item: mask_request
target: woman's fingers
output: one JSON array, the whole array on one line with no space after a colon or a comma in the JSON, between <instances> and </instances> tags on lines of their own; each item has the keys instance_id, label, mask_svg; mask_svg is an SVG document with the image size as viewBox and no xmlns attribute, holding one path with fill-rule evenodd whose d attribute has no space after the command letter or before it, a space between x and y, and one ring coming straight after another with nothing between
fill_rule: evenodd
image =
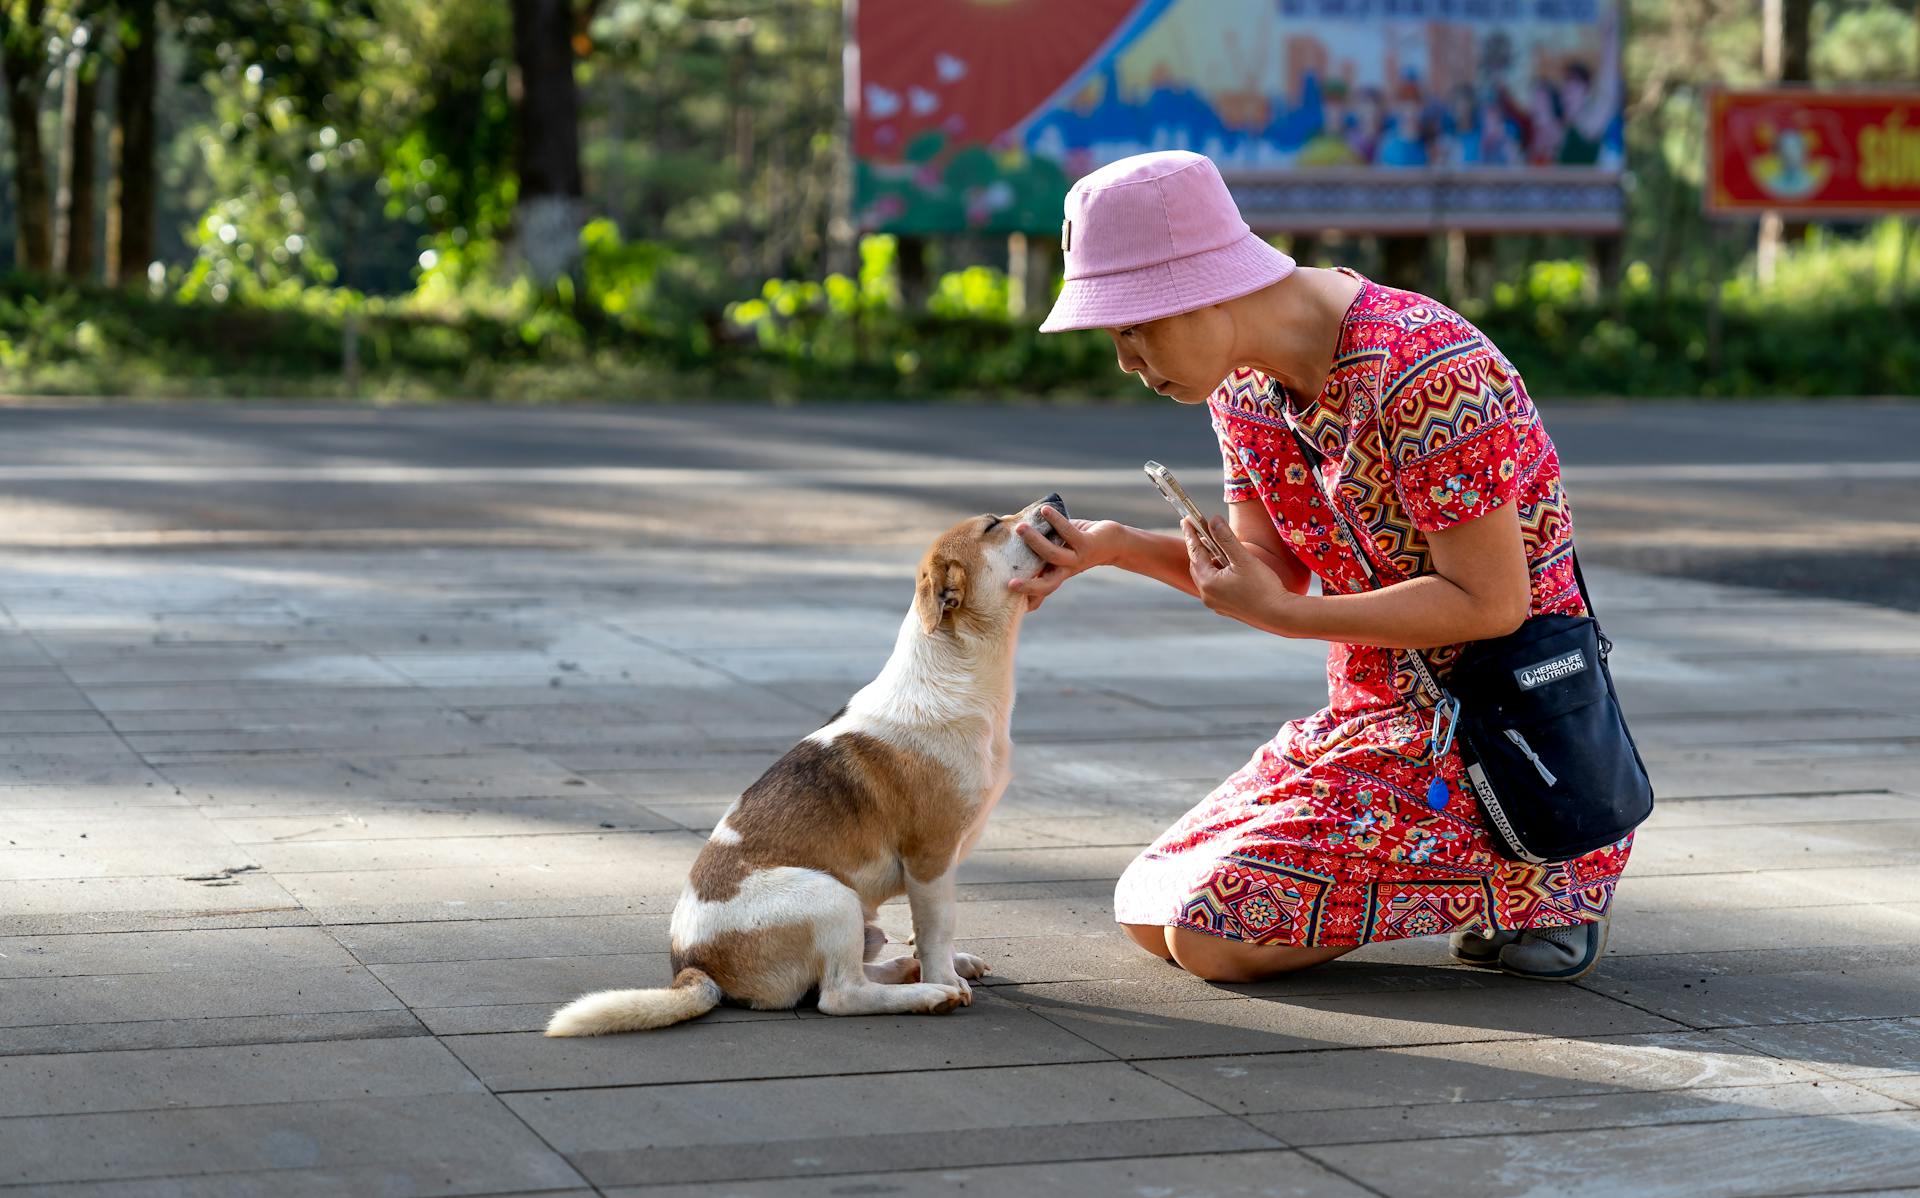
<instances>
[{"instance_id":1,"label":"woman's fingers","mask_svg":"<svg viewBox=\"0 0 1920 1198\"><path fill-rule=\"evenodd\" d=\"M1190 572L1197 586L1205 586L1220 569L1215 563L1211 552L1201 540L1195 527L1189 520L1183 519L1181 525L1190 563Z\"/></svg>"},{"instance_id":2,"label":"woman's fingers","mask_svg":"<svg viewBox=\"0 0 1920 1198\"><path fill-rule=\"evenodd\" d=\"M1016 528L1016 532L1042 561L1062 567L1076 568L1080 565L1079 554L1074 550L1048 540L1041 531L1022 521Z\"/></svg>"},{"instance_id":3,"label":"woman's fingers","mask_svg":"<svg viewBox=\"0 0 1920 1198\"><path fill-rule=\"evenodd\" d=\"M1247 560L1247 554L1244 545L1234 532L1226 517L1214 516L1208 520L1210 530L1214 539L1228 559L1226 564L1237 565Z\"/></svg>"},{"instance_id":4,"label":"woman's fingers","mask_svg":"<svg viewBox=\"0 0 1920 1198\"><path fill-rule=\"evenodd\" d=\"M1078 524L1050 507L1042 507L1037 515L1058 532L1067 547L1077 554L1084 551L1086 539L1085 533Z\"/></svg>"}]
</instances>

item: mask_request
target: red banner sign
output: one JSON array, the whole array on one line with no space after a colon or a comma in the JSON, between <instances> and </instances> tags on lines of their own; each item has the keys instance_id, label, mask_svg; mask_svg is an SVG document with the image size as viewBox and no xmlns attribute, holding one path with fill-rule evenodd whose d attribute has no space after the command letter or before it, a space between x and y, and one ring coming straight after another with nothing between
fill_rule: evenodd
<instances>
[{"instance_id":1,"label":"red banner sign","mask_svg":"<svg viewBox=\"0 0 1920 1198\"><path fill-rule=\"evenodd\" d=\"M1920 211L1920 93L1825 93L1808 90L1718 92L1710 99L1706 205L1714 213L1737 214L1769 210L1798 215L1865 215Z\"/></svg>"}]
</instances>

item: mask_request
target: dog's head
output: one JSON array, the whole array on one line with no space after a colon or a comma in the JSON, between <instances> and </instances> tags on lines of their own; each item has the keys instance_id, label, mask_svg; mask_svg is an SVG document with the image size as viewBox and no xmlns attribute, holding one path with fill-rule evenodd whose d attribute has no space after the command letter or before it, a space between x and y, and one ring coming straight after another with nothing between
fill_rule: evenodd
<instances>
[{"instance_id":1,"label":"dog's head","mask_svg":"<svg viewBox=\"0 0 1920 1198\"><path fill-rule=\"evenodd\" d=\"M1029 578L1039 573L1045 564L1012 530L1024 520L1057 544L1062 538L1038 513L1042 507L1050 507L1064 518L1068 514L1064 502L1055 492L1014 514L975 516L956 525L936 540L919 566L914 609L928 635L946 630L986 631L1027 610L1026 598L1007 589L1014 578Z\"/></svg>"}]
</instances>

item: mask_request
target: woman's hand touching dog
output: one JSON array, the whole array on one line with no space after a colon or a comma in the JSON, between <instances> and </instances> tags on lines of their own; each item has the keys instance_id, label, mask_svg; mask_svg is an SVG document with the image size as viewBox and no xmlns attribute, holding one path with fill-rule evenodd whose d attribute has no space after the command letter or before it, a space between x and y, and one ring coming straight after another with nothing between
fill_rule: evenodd
<instances>
[{"instance_id":1,"label":"woman's hand touching dog","mask_svg":"<svg viewBox=\"0 0 1920 1198\"><path fill-rule=\"evenodd\" d=\"M1112 521L1069 520L1048 506L1039 513L1065 542L1057 545L1030 524L1023 522L1016 526L1015 532L1046 565L1039 574L1030 579L1014 579L1009 584L1009 589L1027 598L1029 612L1036 609L1069 578L1094 567L1114 564L1119 556L1124 527Z\"/></svg>"}]
</instances>

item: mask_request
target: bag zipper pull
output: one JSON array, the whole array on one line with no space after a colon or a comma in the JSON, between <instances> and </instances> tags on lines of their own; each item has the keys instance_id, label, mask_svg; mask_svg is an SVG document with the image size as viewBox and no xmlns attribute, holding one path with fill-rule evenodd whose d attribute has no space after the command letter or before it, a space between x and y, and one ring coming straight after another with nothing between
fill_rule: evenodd
<instances>
[{"instance_id":1,"label":"bag zipper pull","mask_svg":"<svg viewBox=\"0 0 1920 1198\"><path fill-rule=\"evenodd\" d=\"M1557 779L1533 750L1520 732L1511 728L1504 731L1509 740L1513 742L1536 769L1545 782L1550 787L1557 785Z\"/></svg>"}]
</instances>

